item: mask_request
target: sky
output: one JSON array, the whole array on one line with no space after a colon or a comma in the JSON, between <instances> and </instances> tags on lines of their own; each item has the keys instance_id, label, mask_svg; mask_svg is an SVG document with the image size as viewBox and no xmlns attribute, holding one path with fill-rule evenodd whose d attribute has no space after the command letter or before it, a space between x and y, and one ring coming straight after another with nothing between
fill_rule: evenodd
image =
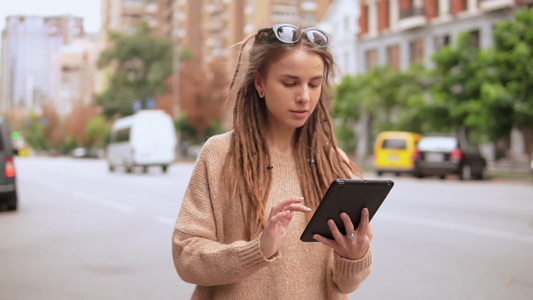
<instances>
[{"instance_id":1,"label":"sky","mask_svg":"<svg viewBox=\"0 0 533 300\"><path fill-rule=\"evenodd\" d=\"M4 29L6 17L12 15L33 15L42 16L65 15L63 14L71 15L83 18L85 32L92 33L97 33L100 29L100 8L101 0L0 0L0 31Z\"/></svg>"}]
</instances>

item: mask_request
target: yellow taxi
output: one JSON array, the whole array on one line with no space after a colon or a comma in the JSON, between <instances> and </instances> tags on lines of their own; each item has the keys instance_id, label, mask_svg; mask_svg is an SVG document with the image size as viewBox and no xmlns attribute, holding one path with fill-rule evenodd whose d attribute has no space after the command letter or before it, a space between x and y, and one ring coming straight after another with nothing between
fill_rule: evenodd
<instances>
[{"instance_id":1,"label":"yellow taxi","mask_svg":"<svg viewBox=\"0 0 533 300\"><path fill-rule=\"evenodd\" d=\"M422 135L414 132L400 131L386 131L379 134L374 145L374 165L377 175L380 176L384 173L395 173L396 175L400 175L400 173L412 173L414 166L414 162L416 146Z\"/></svg>"}]
</instances>

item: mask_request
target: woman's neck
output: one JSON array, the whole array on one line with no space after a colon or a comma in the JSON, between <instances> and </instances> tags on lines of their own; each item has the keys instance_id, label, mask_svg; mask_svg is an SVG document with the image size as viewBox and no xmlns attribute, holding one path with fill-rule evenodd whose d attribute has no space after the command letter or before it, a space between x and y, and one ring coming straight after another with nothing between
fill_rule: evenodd
<instances>
[{"instance_id":1,"label":"woman's neck","mask_svg":"<svg viewBox=\"0 0 533 300\"><path fill-rule=\"evenodd\" d=\"M266 136L266 141L267 139L269 149L271 153L276 153L284 155L293 155L296 149L294 140L295 136L295 130L289 131L278 131L268 130Z\"/></svg>"}]
</instances>

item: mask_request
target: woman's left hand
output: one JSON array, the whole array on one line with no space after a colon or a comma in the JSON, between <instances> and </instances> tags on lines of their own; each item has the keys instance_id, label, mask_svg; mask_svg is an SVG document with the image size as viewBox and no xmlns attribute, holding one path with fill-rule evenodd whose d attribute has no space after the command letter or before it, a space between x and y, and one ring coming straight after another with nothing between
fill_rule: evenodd
<instances>
[{"instance_id":1,"label":"woman's left hand","mask_svg":"<svg viewBox=\"0 0 533 300\"><path fill-rule=\"evenodd\" d=\"M367 208L363 208L361 215L361 220L356 231L350 217L344 211L340 216L343 221L347 234L343 235L338 229L334 221L330 219L328 221L328 225L332 233L334 240L329 239L317 234L313 236L314 239L334 249L338 254L344 258L354 260L361 259L367 252L370 246L370 242L373 235L371 227L369 223L369 213Z\"/></svg>"}]
</instances>

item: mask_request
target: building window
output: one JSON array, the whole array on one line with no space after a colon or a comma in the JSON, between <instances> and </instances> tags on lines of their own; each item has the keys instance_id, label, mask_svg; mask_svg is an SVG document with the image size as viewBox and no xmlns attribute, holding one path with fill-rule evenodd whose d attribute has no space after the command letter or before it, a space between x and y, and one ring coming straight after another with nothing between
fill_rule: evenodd
<instances>
[{"instance_id":1,"label":"building window","mask_svg":"<svg viewBox=\"0 0 533 300\"><path fill-rule=\"evenodd\" d=\"M410 63L420 62L423 61L424 57L424 41L422 40L415 40L417 41L412 41L410 44Z\"/></svg>"},{"instance_id":2,"label":"building window","mask_svg":"<svg viewBox=\"0 0 533 300\"><path fill-rule=\"evenodd\" d=\"M389 0L380 0L378 3L378 28L380 32L385 30L389 28Z\"/></svg>"},{"instance_id":3,"label":"building window","mask_svg":"<svg viewBox=\"0 0 533 300\"><path fill-rule=\"evenodd\" d=\"M366 70L366 71L370 71L372 69L377 65L378 59L378 54L377 49L370 49L365 52Z\"/></svg>"},{"instance_id":4,"label":"building window","mask_svg":"<svg viewBox=\"0 0 533 300\"><path fill-rule=\"evenodd\" d=\"M450 35L443 35L435 37L434 41L435 43L435 51L437 51L441 49L445 46L450 45Z\"/></svg>"},{"instance_id":5,"label":"building window","mask_svg":"<svg viewBox=\"0 0 533 300\"><path fill-rule=\"evenodd\" d=\"M369 12L369 6L366 4L362 4L361 7L361 15L359 19L360 33L360 35L364 35L364 34L368 33L369 25L369 20L368 16Z\"/></svg>"},{"instance_id":6,"label":"building window","mask_svg":"<svg viewBox=\"0 0 533 300\"><path fill-rule=\"evenodd\" d=\"M472 30L470 33L470 43L473 47L478 48L480 47L480 30Z\"/></svg>"},{"instance_id":7,"label":"building window","mask_svg":"<svg viewBox=\"0 0 533 300\"><path fill-rule=\"evenodd\" d=\"M390 67L394 70L399 70L400 64L400 49L399 45L392 45L388 47L387 48L387 62Z\"/></svg>"},{"instance_id":8,"label":"building window","mask_svg":"<svg viewBox=\"0 0 533 300\"><path fill-rule=\"evenodd\" d=\"M463 11L466 11L467 9L468 4L468 0L450 0L451 11L453 15L455 15Z\"/></svg>"},{"instance_id":9,"label":"building window","mask_svg":"<svg viewBox=\"0 0 533 300\"><path fill-rule=\"evenodd\" d=\"M400 19L408 18L416 16L423 16L424 14L424 1L422 0L400 0ZM451 0L454 1L456 0Z\"/></svg>"},{"instance_id":10,"label":"building window","mask_svg":"<svg viewBox=\"0 0 533 300\"><path fill-rule=\"evenodd\" d=\"M302 18L305 25L309 25L314 24L316 23L314 14L312 13L304 13Z\"/></svg>"},{"instance_id":11,"label":"building window","mask_svg":"<svg viewBox=\"0 0 533 300\"><path fill-rule=\"evenodd\" d=\"M143 0L123 0L122 2L123 6L128 7L141 7L143 4Z\"/></svg>"},{"instance_id":12,"label":"building window","mask_svg":"<svg viewBox=\"0 0 533 300\"><path fill-rule=\"evenodd\" d=\"M274 22L294 22L298 20L298 7L290 6L283 6L275 5L273 8L272 13L272 17L271 17Z\"/></svg>"}]
</instances>

